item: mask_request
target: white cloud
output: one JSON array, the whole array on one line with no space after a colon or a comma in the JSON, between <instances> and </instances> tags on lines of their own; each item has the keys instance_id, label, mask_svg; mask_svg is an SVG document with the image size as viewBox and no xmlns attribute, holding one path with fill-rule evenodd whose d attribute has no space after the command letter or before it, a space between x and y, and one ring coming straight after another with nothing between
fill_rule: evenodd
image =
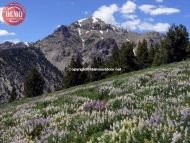
<instances>
[{"instance_id":1,"label":"white cloud","mask_svg":"<svg viewBox=\"0 0 190 143\"><path fill-rule=\"evenodd\" d=\"M127 19L133 20L138 18L138 16L134 14L127 14L122 16Z\"/></svg>"},{"instance_id":2,"label":"white cloud","mask_svg":"<svg viewBox=\"0 0 190 143\"><path fill-rule=\"evenodd\" d=\"M162 3L164 1L162 0L156 0L156 2Z\"/></svg>"},{"instance_id":3,"label":"white cloud","mask_svg":"<svg viewBox=\"0 0 190 143\"><path fill-rule=\"evenodd\" d=\"M148 22L143 22L138 25L139 30L144 31L151 31L162 32L166 32L170 26L168 23L157 23L153 24Z\"/></svg>"},{"instance_id":4,"label":"white cloud","mask_svg":"<svg viewBox=\"0 0 190 143\"><path fill-rule=\"evenodd\" d=\"M138 17L135 13L136 7L137 7L136 3L135 3L132 1L128 1L121 6L123 7L121 7L119 12L121 13L123 18L131 20L137 19Z\"/></svg>"},{"instance_id":5,"label":"white cloud","mask_svg":"<svg viewBox=\"0 0 190 143\"><path fill-rule=\"evenodd\" d=\"M0 23L4 23L3 17L2 16L3 8L5 7L0 7Z\"/></svg>"},{"instance_id":6,"label":"white cloud","mask_svg":"<svg viewBox=\"0 0 190 143\"><path fill-rule=\"evenodd\" d=\"M97 18L99 18L106 22L106 23L113 24L117 24L116 20L115 19L114 14L119 11L119 7L115 4L113 4L109 6L105 6L105 5L100 7L98 10L93 13L93 16Z\"/></svg>"},{"instance_id":7,"label":"white cloud","mask_svg":"<svg viewBox=\"0 0 190 143\"><path fill-rule=\"evenodd\" d=\"M121 8L121 13L126 14L130 14L135 12L136 8L137 7L135 3L131 1L128 1L124 4L123 5Z\"/></svg>"},{"instance_id":8,"label":"white cloud","mask_svg":"<svg viewBox=\"0 0 190 143\"><path fill-rule=\"evenodd\" d=\"M149 14L153 16L160 15L170 15L175 13L179 13L180 11L179 9L166 7L162 6L158 6L146 4L139 6L139 9L145 13L145 14Z\"/></svg>"},{"instance_id":9,"label":"white cloud","mask_svg":"<svg viewBox=\"0 0 190 143\"><path fill-rule=\"evenodd\" d=\"M142 4L144 5L139 6L139 9L145 13L148 14L152 12L152 10L156 8L156 6L147 4Z\"/></svg>"},{"instance_id":10,"label":"white cloud","mask_svg":"<svg viewBox=\"0 0 190 143\"><path fill-rule=\"evenodd\" d=\"M168 30L170 26L170 24L166 23L158 23L154 26L154 30L158 32L164 32L168 31Z\"/></svg>"},{"instance_id":11,"label":"white cloud","mask_svg":"<svg viewBox=\"0 0 190 143\"><path fill-rule=\"evenodd\" d=\"M168 23L155 23L147 22L139 19L135 19L133 20L129 20L125 22L121 23L121 27L134 31L134 30L143 31L151 31L162 32L162 33L167 31L170 26Z\"/></svg>"},{"instance_id":12,"label":"white cloud","mask_svg":"<svg viewBox=\"0 0 190 143\"><path fill-rule=\"evenodd\" d=\"M139 19L133 19L135 20L130 20L122 23L121 26L121 27L132 30L137 30L138 28L139 23L140 25L141 20Z\"/></svg>"},{"instance_id":13,"label":"white cloud","mask_svg":"<svg viewBox=\"0 0 190 143\"><path fill-rule=\"evenodd\" d=\"M154 19L152 18L146 18L144 19L145 21L154 22Z\"/></svg>"},{"instance_id":14,"label":"white cloud","mask_svg":"<svg viewBox=\"0 0 190 143\"><path fill-rule=\"evenodd\" d=\"M13 32L9 32L5 30L0 30L0 36L10 36L17 35Z\"/></svg>"}]
</instances>

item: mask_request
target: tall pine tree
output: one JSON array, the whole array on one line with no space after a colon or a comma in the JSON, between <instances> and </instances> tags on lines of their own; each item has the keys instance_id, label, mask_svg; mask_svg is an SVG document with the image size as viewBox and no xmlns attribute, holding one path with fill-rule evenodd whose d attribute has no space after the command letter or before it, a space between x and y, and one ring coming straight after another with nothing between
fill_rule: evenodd
<instances>
[{"instance_id":1,"label":"tall pine tree","mask_svg":"<svg viewBox=\"0 0 190 143\"><path fill-rule=\"evenodd\" d=\"M142 41L139 41L136 51L136 55L139 65L139 67L142 68L140 69L145 68L149 66L149 56L148 51L147 42L145 39L141 42Z\"/></svg>"},{"instance_id":2,"label":"tall pine tree","mask_svg":"<svg viewBox=\"0 0 190 143\"><path fill-rule=\"evenodd\" d=\"M154 54L152 66L157 66L161 65L161 47L159 43L156 43L154 49Z\"/></svg>"},{"instance_id":3,"label":"tall pine tree","mask_svg":"<svg viewBox=\"0 0 190 143\"><path fill-rule=\"evenodd\" d=\"M115 45L112 50L111 56L109 58L108 64L110 68L115 68L119 66L120 64L119 58L120 54L120 53L119 49L117 45Z\"/></svg>"},{"instance_id":4,"label":"tall pine tree","mask_svg":"<svg viewBox=\"0 0 190 143\"><path fill-rule=\"evenodd\" d=\"M176 25L172 25L169 29L167 33L166 34L165 40L165 44L163 48L165 48L165 56L166 54L168 59L167 63L175 62L180 61L186 58L188 53L187 52L186 50L188 46L189 42L189 35L185 26L181 25L177 26Z\"/></svg>"},{"instance_id":5,"label":"tall pine tree","mask_svg":"<svg viewBox=\"0 0 190 143\"><path fill-rule=\"evenodd\" d=\"M129 72L135 70L137 70L137 63L133 50L134 46L133 43L129 42L127 42L123 44L122 45L120 52L120 65L122 69L122 72Z\"/></svg>"},{"instance_id":6,"label":"tall pine tree","mask_svg":"<svg viewBox=\"0 0 190 143\"><path fill-rule=\"evenodd\" d=\"M149 63L151 67L152 65L154 60L155 54L155 45L151 40L150 48L148 49L149 59Z\"/></svg>"},{"instance_id":7,"label":"tall pine tree","mask_svg":"<svg viewBox=\"0 0 190 143\"><path fill-rule=\"evenodd\" d=\"M41 74L39 72L36 68L33 68L30 72L26 77L26 78L24 82L24 93L25 97L33 97L41 95L43 92L45 81Z\"/></svg>"},{"instance_id":8,"label":"tall pine tree","mask_svg":"<svg viewBox=\"0 0 190 143\"><path fill-rule=\"evenodd\" d=\"M89 74L90 77L90 81L95 81L105 78L106 72L104 71L90 71ZM100 57L94 57L91 65L91 68L104 68L105 66L104 67L104 62L102 58Z\"/></svg>"},{"instance_id":9,"label":"tall pine tree","mask_svg":"<svg viewBox=\"0 0 190 143\"><path fill-rule=\"evenodd\" d=\"M78 70L81 68L83 68L82 63L82 59L79 55L79 53L76 57L76 58L74 57L73 56L69 65L66 69L65 71L64 82L66 88L73 86L79 85L84 83L85 79L85 78L82 71ZM72 70L74 69L77 69L77 71Z\"/></svg>"},{"instance_id":10,"label":"tall pine tree","mask_svg":"<svg viewBox=\"0 0 190 143\"><path fill-rule=\"evenodd\" d=\"M120 57L119 59L120 55L120 51L117 45L115 45L112 50L111 55L108 60L109 61L105 62L105 67L110 68L119 68L120 66ZM108 71L107 70L106 75L112 75L117 74L120 72Z\"/></svg>"}]
</instances>

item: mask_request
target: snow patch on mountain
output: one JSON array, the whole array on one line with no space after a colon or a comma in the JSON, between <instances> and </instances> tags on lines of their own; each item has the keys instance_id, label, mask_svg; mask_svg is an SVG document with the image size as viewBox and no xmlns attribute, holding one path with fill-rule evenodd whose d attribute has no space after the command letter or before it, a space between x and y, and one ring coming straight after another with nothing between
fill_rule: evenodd
<instances>
[{"instance_id":1,"label":"snow patch on mountain","mask_svg":"<svg viewBox=\"0 0 190 143\"><path fill-rule=\"evenodd\" d=\"M79 36L81 36L81 29L79 27L78 30Z\"/></svg>"},{"instance_id":2,"label":"snow patch on mountain","mask_svg":"<svg viewBox=\"0 0 190 143\"><path fill-rule=\"evenodd\" d=\"M88 19L86 18L78 20L79 23L81 23L86 20Z\"/></svg>"},{"instance_id":3,"label":"snow patch on mountain","mask_svg":"<svg viewBox=\"0 0 190 143\"><path fill-rule=\"evenodd\" d=\"M112 29L115 31L117 29L113 26L112 25Z\"/></svg>"},{"instance_id":4,"label":"snow patch on mountain","mask_svg":"<svg viewBox=\"0 0 190 143\"><path fill-rule=\"evenodd\" d=\"M104 33L101 29L100 32L101 34L105 34Z\"/></svg>"},{"instance_id":5,"label":"snow patch on mountain","mask_svg":"<svg viewBox=\"0 0 190 143\"><path fill-rule=\"evenodd\" d=\"M28 47L29 47L29 43L28 42L24 42L24 44Z\"/></svg>"},{"instance_id":6,"label":"snow patch on mountain","mask_svg":"<svg viewBox=\"0 0 190 143\"><path fill-rule=\"evenodd\" d=\"M92 17L93 21L93 23L99 22L98 21L98 19L94 17Z\"/></svg>"},{"instance_id":7,"label":"snow patch on mountain","mask_svg":"<svg viewBox=\"0 0 190 143\"><path fill-rule=\"evenodd\" d=\"M80 39L82 40L82 45L83 49L85 46L84 42L86 41L84 39Z\"/></svg>"}]
</instances>

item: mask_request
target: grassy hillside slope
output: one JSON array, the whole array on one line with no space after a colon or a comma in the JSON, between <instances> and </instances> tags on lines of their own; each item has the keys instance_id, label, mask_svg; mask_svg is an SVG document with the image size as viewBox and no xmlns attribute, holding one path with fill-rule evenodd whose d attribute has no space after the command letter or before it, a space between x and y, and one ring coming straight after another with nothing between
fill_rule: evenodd
<instances>
[{"instance_id":1,"label":"grassy hillside slope","mask_svg":"<svg viewBox=\"0 0 190 143\"><path fill-rule=\"evenodd\" d=\"M40 143L97 143L97 142L104 143L158 143L190 143L190 61L185 61L183 62L177 63L130 73L112 77L108 79L56 92L46 96L25 99L8 104L0 106L0 142L7 143L13 142Z\"/></svg>"}]
</instances>

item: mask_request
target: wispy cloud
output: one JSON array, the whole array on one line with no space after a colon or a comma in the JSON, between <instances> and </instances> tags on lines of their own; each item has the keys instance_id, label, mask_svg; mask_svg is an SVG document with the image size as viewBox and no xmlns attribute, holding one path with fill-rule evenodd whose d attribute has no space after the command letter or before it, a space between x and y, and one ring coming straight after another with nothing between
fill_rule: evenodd
<instances>
[{"instance_id":1,"label":"wispy cloud","mask_svg":"<svg viewBox=\"0 0 190 143\"><path fill-rule=\"evenodd\" d=\"M93 16L99 18L103 20L107 23L112 24L117 24L116 20L115 19L114 14L119 11L119 6L118 8L117 4L113 4L109 6L104 5L99 8L98 9L98 10L93 13Z\"/></svg>"},{"instance_id":2,"label":"wispy cloud","mask_svg":"<svg viewBox=\"0 0 190 143\"><path fill-rule=\"evenodd\" d=\"M146 4L139 6L139 9L146 14L149 14L153 16L162 15L170 15L175 13L179 13L180 11L179 9L173 8L162 6L158 6Z\"/></svg>"},{"instance_id":3,"label":"wispy cloud","mask_svg":"<svg viewBox=\"0 0 190 143\"><path fill-rule=\"evenodd\" d=\"M136 3L132 1L128 1L122 5L120 9L120 13L121 13L123 18L128 19L132 19L130 20L135 19L138 17L135 13L137 8L137 7Z\"/></svg>"},{"instance_id":4,"label":"wispy cloud","mask_svg":"<svg viewBox=\"0 0 190 143\"><path fill-rule=\"evenodd\" d=\"M146 30L151 31L162 32L166 32L170 26L170 24L166 23L157 23L153 24L148 22L142 22L139 26L138 24L138 28L143 31Z\"/></svg>"},{"instance_id":5,"label":"wispy cloud","mask_svg":"<svg viewBox=\"0 0 190 143\"><path fill-rule=\"evenodd\" d=\"M132 1L128 1L122 5L121 9L121 13L124 14L130 14L135 12L137 5Z\"/></svg>"},{"instance_id":6,"label":"wispy cloud","mask_svg":"<svg viewBox=\"0 0 190 143\"><path fill-rule=\"evenodd\" d=\"M141 21L140 19L135 19L133 20L129 20L122 23L121 22L121 26L127 29L133 30L137 30L138 29L138 25L142 22Z\"/></svg>"},{"instance_id":7,"label":"wispy cloud","mask_svg":"<svg viewBox=\"0 0 190 143\"><path fill-rule=\"evenodd\" d=\"M5 30L0 30L0 36L10 36L17 35L13 32L9 32Z\"/></svg>"}]
</instances>

